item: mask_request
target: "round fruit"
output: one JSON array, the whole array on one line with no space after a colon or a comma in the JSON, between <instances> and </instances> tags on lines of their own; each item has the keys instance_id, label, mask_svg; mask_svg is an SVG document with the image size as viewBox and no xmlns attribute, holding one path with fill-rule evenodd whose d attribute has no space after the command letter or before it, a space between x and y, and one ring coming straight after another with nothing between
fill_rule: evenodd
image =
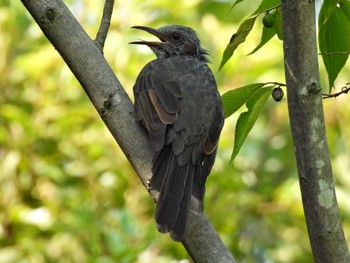
<instances>
[{"instance_id":1,"label":"round fruit","mask_svg":"<svg viewBox=\"0 0 350 263\"><path fill-rule=\"evenodd\" d=\"M272 96L275 101L277 102L281 101L284 95L284 94L283 90L279 87L275 88L274 88L272 92Z\"/></svg>"},{"instance_id":2,"label":"round fruit","mask_svg":"<svg viewBox=\"0 0 350 263\"><path fill-rule=\"evenodd\" d=\"M267 28L272 28L274 25L276 21L276 19L274 15L269 13L264 16L262 21L264 26Z\"/></svg>"}]
</instances>

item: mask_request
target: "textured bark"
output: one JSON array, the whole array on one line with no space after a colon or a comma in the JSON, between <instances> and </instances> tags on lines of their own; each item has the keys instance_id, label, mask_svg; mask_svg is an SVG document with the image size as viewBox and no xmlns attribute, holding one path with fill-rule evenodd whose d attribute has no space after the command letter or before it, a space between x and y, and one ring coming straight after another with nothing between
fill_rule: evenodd
<instances>
[{"instance_id":1,"label":"textured bark","mask_svg":"<svg viewBox=\"0 0 350 263\"><path fill-rule=\"evenodd\" d=\"M316 36L315 3L309 0L285 0L282 4L284 43L285 70L287 87L288 104L292 134L299 176L302 199L311 246L315 262L350 262L349 252L347 247L339 214L326 135L318 67L318 60Z\"/></svg>"},{"instance_id":2,"label":"textured bark","mask_svg":"<svg viewBox=\"0 0 350 263\"><path fill-rule=\"evenodd\" d=\"M104 6L103 13L99 29L97 33L96 37L94 41L95 43L102 53L103 53L103 50L106 38L110 27L112 14L113 12L114 0L105 0L105 4Z\"/></svg>"},{"instance_id":3,"label":"textured bark","mask_svg":"<svg viewBox=\"0 0 350 263\"><path fill-rule=\"evenodd\" d=\"M73 16L69 10L61 0L22 0L22 2L38 24L46 36L60 54L80 83L113 136L120 146L154 200L156 199L155 194L148 189L148 181L151 176L151 159L153 154L147 134L140 124L135 121L132 102L125 92L122 86L107 63L100 51ZM188 229L183 242L194 262L234 262L233 258L218 236L205 214L196 215L191 212L189 220Z\"/></svg>"}]
</instances>

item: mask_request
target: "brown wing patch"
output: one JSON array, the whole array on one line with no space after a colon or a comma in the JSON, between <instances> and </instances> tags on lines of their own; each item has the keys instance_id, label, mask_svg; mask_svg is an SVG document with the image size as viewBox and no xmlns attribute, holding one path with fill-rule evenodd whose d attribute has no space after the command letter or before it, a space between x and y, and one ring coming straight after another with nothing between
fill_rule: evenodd
<instances>
[{"instance_id":1,"label":"brown wing patch","mask_svg":"<svg viewBox=\"0 0 350 263\"><path fill-rule=\"evenodd\" d=\"M208 141L207 141L205 146L204 149L205 154L209 155L213 153L217 147L218 145L218 141L216 141L212 143L208 143Z\"/></svg>"},{"instance_id":2,"label":"brown wing patch","mask_svg":"<svg viewBox=\"0 0 350 263\"><path fill-rule=\"evenodd\" d=\"M168 113L162 105L158 102L157 98L157 94L155 90L155 89L152 88L148 90L148 94L153 105L159 117L164 124L170 124L174 123L177 119L178 115L177 113L173 114Z\"/></svg>"},{"instance_id":3,"label":"brown wing patch","mask_svg":"<svg viewBox=\"0 0 350 263\"><path fill-rule=\"evenodd\" d=\"M208 155L212 154L216 149L218 145L219 138L223 125L224 121L224 117L222 107L217 107L219 108L216 108L215 116L209 129L209 133L207 138L206 139L204 147L204 152Z\"/></svg>"}]
</instances>

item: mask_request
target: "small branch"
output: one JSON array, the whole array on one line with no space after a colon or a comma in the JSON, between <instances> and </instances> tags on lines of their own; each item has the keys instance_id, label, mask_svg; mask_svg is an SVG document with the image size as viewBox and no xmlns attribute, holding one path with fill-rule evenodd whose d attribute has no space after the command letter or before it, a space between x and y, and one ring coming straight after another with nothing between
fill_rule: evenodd
<instances>
[{"instance_id":1,"label":"small branch","mask_svg":"<svg viewBox=\"0 0 350 263\"><path fill-rule=\"evenodd\" d=\"M110 27L111 19L113 11L114 0L106 0L105 3L102 17L100 26L94 42L101 52L103 53L104 44L106 39L109 28Z\"/></svg>"},{"instance_id":2,"label":"small branch","mask_svg":"<svg viewBox=\"0 0 350 263\"><path fill-rule=\"evenodd\" d=\"M341 51L337 52L329 52L319 53L319 55L330 55L345 54L350 54L350 51Z\"/></svg>"},{"instance_id":3,"label":"small branch","mask_svg":"<svg viewBox=\"0 0 350 263\"><path fill-rule=\"evenodd\" d=\"M265 10L265 11L260 13L260 14L267 13L268 13L273 10L281 7L281 4L279 4L275 6Z\"/></svg>"},{"instance_id":4,"label":"small branch","mask_svg":"<svg viewBox=\"0 0 350 263\"><path fill-rule=\"evenodd\" d=\"M279 87L283 87L281 86L286 87L286 84L277 82L266 82L265 85L266 85L270 84L275 85Z\"/></svg>"},{"instance_id":5,"label":"small branch","mask_svg":"<svg viewBox=\"0 0 350 263\"><path fill-rule=\"evenodd\" d=\"M326 94L322 93L323 99L332 98L338 97L338 96L342 94L346 94L350 91L350 87L345 86L343 87L342 87L341 91L336 93L330 94ZM350 85L350 83L348 83L345 85Z\"/></svg>"}]
</instances>

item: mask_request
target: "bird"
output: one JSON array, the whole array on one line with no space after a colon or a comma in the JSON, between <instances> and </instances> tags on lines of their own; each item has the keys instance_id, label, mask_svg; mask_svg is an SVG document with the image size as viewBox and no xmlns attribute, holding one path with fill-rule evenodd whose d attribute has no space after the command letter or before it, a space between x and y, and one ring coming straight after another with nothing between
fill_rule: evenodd
<instances>
[{"instance_id":1,"label":"bird","mask_svg":"<svg viewBox=\"0 0 350 263\"><path fill-rule=\"evenodd\" d=\"M156 58L144 66L137 78L133 88L134 98L134 110L136 119L141 122L148 132L154 154L152 162L152 177L149 183L151 189L159 193L154 216L158 231L162 233L169 233L171 238L175 241L182 241L185 236L189 212L190 210L197 214L203 212L203 202L205 190L205 183L215 161L220 134L224 123L224 114L222 101L212 72L208 66L208 51L203 48L195 31L189 27L178 25L167 25L156 29L143 26L133 26L132 28L145 31L157 37L160 41L150 41L140 40L131 42L128 44L147 45L155 54Z\"/></svg>"}]
</instances>

